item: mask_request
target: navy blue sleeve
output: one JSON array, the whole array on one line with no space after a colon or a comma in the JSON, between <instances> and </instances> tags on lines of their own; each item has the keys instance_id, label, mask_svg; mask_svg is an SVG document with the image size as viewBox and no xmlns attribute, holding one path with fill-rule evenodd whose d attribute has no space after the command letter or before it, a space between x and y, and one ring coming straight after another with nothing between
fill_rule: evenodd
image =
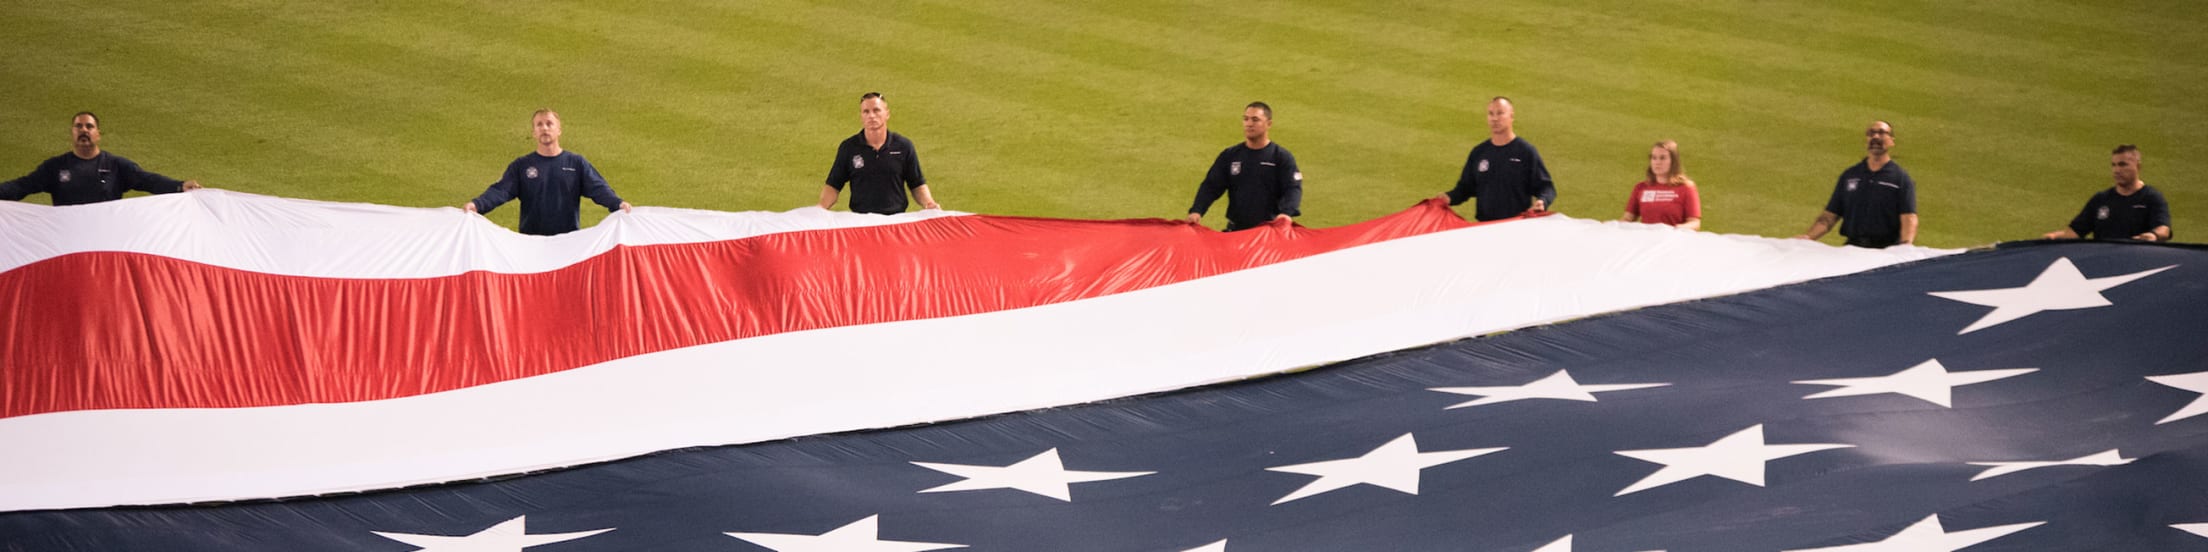
<instances>
[{"instance_id":1,"label":"navy blue sleeve","mask_svg":"<svg viewBox=\"0 0 2208 552\"><path fill-rule=\"evenodd\" d=\"M1293 217L1302 217L1299 209L1303 191L1303 181L1300 169L1294 156L1283 148L1280 153L1281 171L1277 171L1280 191L1277 208L1278 212Z\"/></svg>"},{"instance_id":2,"label":"navy blue sleeve","mask_svg":"<svg viewBox=\"0 0 2208 552\"><path fill-rule=\"evenodd\" d=\"M19 201L31 194L44 192L49 189L52 171L48 170L50 162L43 162L30 173L22 177L4 182L0 182L0 200Z\"/></svg>"},{"instance_id":3,"label":"navy blue sleeve","mask_svg":"<svg viewBox=\"0 0 2208 552\"><path fill-rule=\"evenodd\" d=\"M1899 214L1917 214L1917 207L1916 186L1912 177L1903 171L1901 180L1903 184Z\"/></svg>"},{"instance_id":4,"label":"navy blue sleeve","mask_svg":"<svg viewBox=\"0 0 2208 552\"><path fill-rule=\"evenodd\" d=\"M2101 194L2095 193L2085 204L2078 214L2069 222L2068 227L2073 233L2082 238L2090 236L2093 232L2096 206L2101 198Z\"/></svg>"},{"instance_id":5,"label":"navy blue sleeve","mask_svg":"<svg viewBox=\"0 0 2208 552\"><path fill-rule=\"evenodd\" d=\"M499 206L515 198L519 177L517 169L519 162L509 164L499 180L490 185L485 191L472 201L479 213L487 214Z\"/></svg>"},{"instance_id":6,"label":"navy blue sleeve","mask_svg":"<svg viewBox=\"0 0 2208 552\"><path fill-rule=\"evenodd\" d=\"M904 147L907 157L904 163L901 178L909 188L915 188L925 185L926 181L921 168L916 147L909 140L905 140Z\"/></svg>"},{"instance_id":7,"label":"navy blue sleeve","mask_svg":"<svg viewBox=\"0 0 2208 552\"><path fill-rule=\"evenodd\" d=\"M840 191L850 182L852 175L852 169L847 158L849 153L845 147L846 142L838 144L834 162L824 184Z\"/></svg>"},{"instance_id":8,"label":"navy blue sleeve","mask_svg":"<svg viewBox=\"0 0 2208 552\"><path fill-rule=\"evenodd\" d=\"M582 180L582 194L610 211L618 211L623 201L614 191L595 166L577 154L575 161Z\"/></svg>"},{"instance_id":9,"label":"navy blue sleeve","mask_svg":"<svg viewBox=\"0 0 2208 552\"><path fill-rule=\"evenodd\" d=\"M2149 189L2150 195L2146 197L2149 208L2149 230L2158 227L2172 225L2171 212L2164 195L2157 190Z\"/></svg>"},{"instance_id":10,"label":"navy blue sleeve","mask_svg":"<svg viewBox=\"0 0 2208 552\"><path fill-rule=\"evenodd\" d=\"M1452 189L1447 192L1448 197L1452 206L1461 204L1473 197L1476 193L1477 178L1475 169L1479 148L1475 147L1468 155L1460 174L1460 178Z\"/></svg>"},{"instance_id":11,"label":"navy blue sleeve","mask_svg":"<svg viewBox=\"0 0 2208 552\"><path fill-rule=\"evenodd\" d=\"M1833 190L1827 203L1823 209L1828 213L1832 213L1836 215L1842 214L1844 210L1845 188L1848 173L1845 170L1836 181Z\"/></svg>"},{"instance_id":12,"label":"navy blue sleeve","mask_svg":"<svg viewBox=\"0 0 2208 552\"><path fill-rule=\"evenodd\" d=\"M126 189L133 189L155 194L177 193L182 191L182 182L172 178L145 170L131 160L111 155L119 178Z\"/></svg>"},{"instance_id":13,"label":"navy blue sleeve","mask_svg":"<svg viewBox=\"0 0 2208 552\"><path fill-rule=\"evenodd\" d=\"M1228 153L1232 149L1222 152L1208 171L1196 194L1194 202L1188 212L1194 214L1201 215L1206 213L1211 205L1225 193L1227 186L1227 175Z\"/></svg>"},{"instance_id":14,"label":"navy blue sleeve","mask_svg":"<svg viewBox=\"0 0 2208 552\"><path fill-rule=\"evenodd\" d=\"M1553 210L1556 202L1557 192L1550 174L1545 165L1544 161L1536 148L1530 144L1521 143L1525 146L1530 163L1531 172L1527 191L1528 197L1539 197L1547 209Z\"/></svg>"}]
</instances>

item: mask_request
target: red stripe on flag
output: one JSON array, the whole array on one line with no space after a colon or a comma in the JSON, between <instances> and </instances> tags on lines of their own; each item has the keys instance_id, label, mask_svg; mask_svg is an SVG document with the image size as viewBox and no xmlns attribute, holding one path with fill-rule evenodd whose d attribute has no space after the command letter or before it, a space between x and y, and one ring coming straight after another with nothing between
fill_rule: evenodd
<instances>
[{"instance_id":1,"label":"red stripe on flag","mask_svg":"<svg viewBox=\"0 0 2208 552\"><path fill-rule=\"evenodd\" d=\"M991 312L1104 296L1245 269L1390 239L1464 227L1469 224L1431 200L1400 213L1360 224L1326 229L1270 227L1228 234L1160 220L1090 221L983 216L950 217L897 225L785 233L706 243L622 247L558 270L531 274L471 273L424 279L349 279L275 275L226 268L140 253L99 252L62 255L0 274L0 304L11 316L0 318L1 418L74 410L129 408L220 408L379 400L418 395L546 374L639 354L783 332Z\"/></svg>"}]
</instances>

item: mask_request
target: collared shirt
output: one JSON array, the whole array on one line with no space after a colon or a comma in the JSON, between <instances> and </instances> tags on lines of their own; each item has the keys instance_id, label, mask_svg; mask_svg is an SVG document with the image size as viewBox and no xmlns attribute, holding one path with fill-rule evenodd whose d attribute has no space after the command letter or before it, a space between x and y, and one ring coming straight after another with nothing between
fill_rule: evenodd
<instances>
[{"instance_id":1,"label":"collared shirt","mask_svg":"<svg viewBox=\"0 0 2208 552\"><path fill-rule=\"evenodd\" d=\"M146 171L130 159L104 151L90 159L81 158L72 153L65 153L44 161L28 175L0 184L0 200L21 200L30 194L43 192L51 195L53 205L73 205L118 200L130 189L157 194L182 192L182 182L159 174Z\"/></svg>"},{"instance_id":2,"label":"collared shirt","mask_svg":"<svg viewBox=\"0 0 2208 552\"><path fill-rule=\"evenodd\" d=\"M1551 176L1536 148L1522 138L1516 138L1502 146L1495 146L1491 140L1483 140L1470 151L1457 183L1448 193L1451 206L1476 198L1475 220L1490 221L1518 216L1530 209L1533 199L1540 198L1550 209L1554 208L1557 193Z\"/></svg>"},{"instance_id":3,"label":"collared shirt","mask_svg":"<svg viewBox=\"0 0 2208 552\"><path fill-rule=\"evenodd\" d=\"M2080 237L2090 237L2102 240L2125 240L2171 223L2171 217L2165 197L2153 186L2142 184L2141 188L2128 196L2118 193L2114 187L2099 192L2092 196L2081 211L2069 224L2069 228Z\"/></svg>"},{"instance_id":4,"label":"collared shirt","mask_svg":"<svg viewBox=\"0 0 2208 552\"><path fill-rule=\"evenodd\" d=\"M622 201L595 167L582 156L571 151L564 151L558 156L546 157L532 151L511 162L500 179L473 201L479 213L487 213L511 199L521 200L520 232L532 235L554 235L578 230L580 221L579 200L586 196L610 211L618 210Z\"/></svg>"},{"instance_id":5,"label":"collared shirt","mask_svg":"<svg viewBox=\"0 0 2208 552\"><path fill-rule=\"evenodd\" d=\"M1845 170L1838 180L1824 209L1841 217L1840 235L1852 238L1863 238L1889 245L1899 242L1901 230L1900 215L1916 213L1916 195L1914 180L1896 161L1890 161L1876 171L1870 170L1867 159Z\"/></svg>"},{"instance_id":6,"label":"collared shirt","mask_svg":"<svg viewBox=\"0 0 2208 552\"><path fill-rule=\"evenodd\" d=\"M850 210L858 213L895 214L908 209L907 190L926 184L916 149L910 139L890 130L880 149L869 146L863 130L844 141L838 147L835 160L825 184L841 192L850 184Z\"/></svg>"},{"instance_id":7,"label":"collared shirt","mask_svg":"<svg viewBox=\"0 0 2208 552\"><path fill-rule=\"evenodd\" d=\"M1240 230L1265 224L1279 215L1300 216L1303 177L1293 155L1275 141L1263 148L1252 150L1245 144L1232 145L1219 154L1200 185L1189 213L1203 215L1223 193L1228 199L1228 230Z\"/></svg>"}]
</instances>

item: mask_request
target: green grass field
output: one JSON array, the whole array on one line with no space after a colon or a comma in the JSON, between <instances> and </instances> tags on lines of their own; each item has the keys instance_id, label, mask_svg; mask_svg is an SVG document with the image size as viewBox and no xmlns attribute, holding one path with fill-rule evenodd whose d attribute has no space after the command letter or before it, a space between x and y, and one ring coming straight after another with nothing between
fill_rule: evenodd
<instances>
[{"instance_id":1,"label":"green grass field","mask_svg":"<svg viewBox=\"0 0 2208 552\"><path fill-rule=\"evenodd\" d=\"M1775 236L1799 234L1820 208L1839 171L1862 156L1862 127L1880 117L1897 126L1896 156L1919 181L1924 245L1958 247L2029 238L2060 227L2093 191L2108 186L2107 150L2127 141L2145 149L2144 178L2169 196L2180 241L2200 241L2208 170L2208 12L2191 3L2061 0L1909 2L1708 0L1354 3L1310 0L1240 4L1135 1L707 2L684 0L589 2L328 2L126 0L101 4L9 2L0 11L0 170L8 179L67 149L68 115L85 108L102 114L107 148L168 175L258 194L416 206L453 206L471 198L527 149L528 114L546 105L564 113L568 147L591 158L630 202L718 210L784 210L814 203L837 141L858 130L857 95L875 89L890 95L894 128L916 140L938 200L958 211L1078 218L1174 217L1183 212L1211 156L1239 139L1240 106L1261 99L1277 107L1275 139L1295 152L1308 178L1304 224L1334 227L1390 213L1448 188L1484 127L1484 99L1499 94L1517 99L1519 133L1541 148L1561 188L1559 210L1576 218L1616 218L1654 140L1679 139L1688 171L1703 185L1707 230ZM507 206L491 217L511 228L516 210Z\"/></svg>"}]
</instances>

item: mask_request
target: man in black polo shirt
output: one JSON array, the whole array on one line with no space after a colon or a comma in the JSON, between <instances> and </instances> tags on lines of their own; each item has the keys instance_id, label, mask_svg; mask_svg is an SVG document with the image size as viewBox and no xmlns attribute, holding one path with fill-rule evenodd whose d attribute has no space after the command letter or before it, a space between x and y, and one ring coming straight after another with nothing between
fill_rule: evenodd
<instances>
[{"instance_id":1,"label":"man in black polo shirt","mask_svg":"<svg viewBox=\"0 0 2208 552\"><path fill-rule=\"evenodd\" d=\"M53 206L74 205L118 200L130 189L162 194L201 189L201 184L191 180L181 181L145 170L127 158L103 151L100 147L101 135L98 117L90 112L78 112L72 120L72 150L42 162L31 173L20 178L0 183L0 200L18 201L34 193L50 193Z\"/></svg>"},{"instance_id":2,"label":"man in black polo shirt","mask_svg":"<svg viewBox=\"0 0 2208 552\"><path fill-rule=\"evenodd\" d=\"M2111 170L2115 183L2113 187L2095 194L2065 229L2044 235L2048 239L2071 239L2089 236L2101 240L2131 239L2145 241L2168 241L2171 235L2169 208L2162 194L2138 178L2141 155L2136 146L2124 143L2112 151Z\"/></svg>"},{"instance_id":3,"label":"man in black polo shirt","mask_svg":"<svg viewBox=\"0 0 2208 552\"><path fill-rule=\"evenodd\" d=\"M561 148L562 124L557 112L541 108L532 115L532 136L536 144L536 150L511 162L500 179L462 208L469 213L487 213L506 202L517 198L521 201L520 232L524 234L546 236L575 231L579 228L580 211L579 200L586 196L610 211L629 211L632 206L620 198L594 166L581 155Z\"/></svg>"},{"instance_id":4,"label":"man in black polo shirt","mask_svg":"<svg viewBox=\"0 0 2208 552\"><path fill-rule=\"evenodd\" d=\"M1300 216L1299 206L1302 195L1302 175L1292 154L1268 138L1273 112L1265 102L1254 102L1247 105L1241 117L1245 142L1228 147L1219 154L1200 185L1186 218L1189 222L1198 224L1213 203L1223 194L1229 199L1226 231L1231 232L1263 225L1272 221L1292 222L1292 217Z\"/></svg>"},{"instance_id":5,"label":"man in black polo shirt","mask_svg":"<svg viewBox=\"0 0 2208 552\"><path fill-rule=\"evenodd\" d=\"M838 147L836 158L820 196L819 207L831 210L846 183L851 184L850 210L857 213L896 214L908 210L907 188L923 209L941 209L926 184L914 144L904 136L886 129L890 113L884 97L878 92L863 94L861 103L862 131L843 141Z\"/></svg>"},{"instance_id":6,"label":"man in black polo shirt","mask_svg":"<svg viewBox=\"0 0 2208 552\"><path fill-rule=\"evenodd\" d=\"M1816 240L1827 233L1836 221L1841 223L1839 230L1848 245L1870 248L1880 248L1913 243L1918 230L1915 187L1912 177L1889 156L1894 143L1894 133L1890 123L1876 120L1865 132L1867 155L1865 160L1845 170L1838 180L1825 208L1806 232L1795 238Z\"/></svg>"},{"instance_id":7,"label":"man in black polo shirt","mask_svg":"<svg viewBox=\"0 0 2208 552\"><path fill-rule=\"evenodd\" d=\"M1455 187L1437 197L1446 200L1453 206L1477 197L1475 216L1476 221L1490 221L1545 211L1555 204L1556 192L1552 178L1536 148L1516 135L1514 129L1514 106L1508 98L1499 96L1488 103L1486 115L1491 137L1472 148Z\"/></svg>"}]
</instances>

